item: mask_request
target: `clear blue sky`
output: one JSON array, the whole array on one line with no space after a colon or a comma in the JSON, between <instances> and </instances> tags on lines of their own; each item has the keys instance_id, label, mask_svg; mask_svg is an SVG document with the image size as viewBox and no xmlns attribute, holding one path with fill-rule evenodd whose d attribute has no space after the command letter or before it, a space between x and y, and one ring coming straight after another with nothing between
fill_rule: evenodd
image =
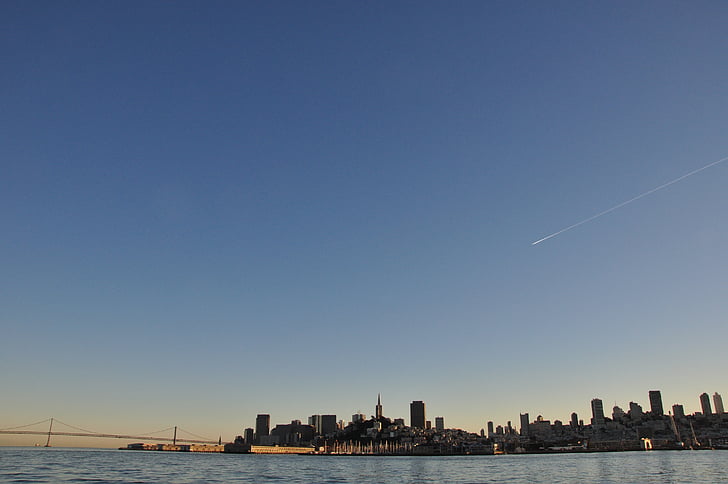
<instances>
[{"instance_id":1,"label":"clear blue sky","mask_svg":"<svg viewBox=\"0 0 728 484\"><path fill-rule=\"evenodd\" d=\"M425 400L429 416L445 415L446 425L477 431L489 420L517 422L519 411L565 421L573 410L587 421L591 397L626 407L630 399L648 406L647 390L661 388L666 407L677 402L696 412L700 392L726 393L728 286L728 163L721 164L534 247L531 242L728 154L728 2L566 2L5 2L0 7L0 331L0 428L52 417L94 430L136 432L178 425L200 434L231 439L265 412L275 424L327 412L348 420L357 409L371 415L379 391L388 417L407 417L410 400Z\"/></svg>"}]
</instances>

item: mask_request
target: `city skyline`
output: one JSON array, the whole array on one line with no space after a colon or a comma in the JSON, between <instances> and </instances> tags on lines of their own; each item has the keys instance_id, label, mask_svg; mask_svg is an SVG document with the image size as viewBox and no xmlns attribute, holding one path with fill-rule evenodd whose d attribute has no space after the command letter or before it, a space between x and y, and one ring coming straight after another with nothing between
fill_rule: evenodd
<instances>
[{"instance_id":1,"label":"city skyline","mask_svg":"<svg viewBox=\"0 0 728 484\"><path fill-rule=\"evenodd\" d=\"M384 413L409 420L411 401L425 401L428 421L442 415L448 427L479 431L488 420L517 423L521 412L569 421L569 414L591 415L590 399L599 398L608 417L615 400L625 411L632 400L649 410L648 390L660 389L664 412L679 402L689 414L700 407L695 395L721 393L728 356L726 227L728 162L697 170L728 155L728 65L725 61L728 4L719 2L459 2L191 2L27 1L2 4L0 53L6 67L0 81L0 225L3 235L0 256L0 427L51 418L108 432L146 431L180 424L200 435L216 436L255 427L254 416L263 412L280 424L311 416L373 412L371 396L381 392ZM660 190L536 246L534 240L661 186Z\"/></svg>"},{"instance_id":2,"label":"city skyline","mask_svg":"<svg viewBox=\"0 0 728 484\"><path fill-rule=\"evenodd\" d=\"M662 403L660 390L649 390L647 394L649 410L640 404L640 398L629 402L628 412L623 412L616 401L612 412L605 411L603 400L597 397L590 401L590 412L585 413L571 412L568 419L552 415L544 416L542 412L535 412L532 416L528 411L519 414L519 419L499 422L487 419L483 421L483 426L479 429L445 426L445 416L438 416L431 420L427 419L426 402L421 400L409 402L409 420L405 417L385 414L380 392L377 396L377 401L371 414L357 411L351 415L351 420L346 419L344 414L314 414L304 418L299 416L288 419L273 419L270 414L257 414L251 427L245 426L225 432L226 438L232 441L232 434L242 437L245 443L259 445L271 445L269 437L277 427L306 423L314 429L316 434L327 435L352 423L385 419L394 422L401 421L406 426L423 430L428 429L440 430L447 429L463 430L469 433L490 435L510 429L515 433L529 437L528 426L535 421L568 423L572 427L590 425L598 428L615 419L614 411L619 411L621 416L628 415L641 415L663 416L667 414L660 412ZM668 414L679 418L689 416L705 415L706 409L711 416L725 414L722 403L722 396L717 391L711 396L704 392L697 396L699 410L686 412L684 403L673 404ZM110 438L104 439L101 444L99 438L70 437L61 435L53 437L53 443L61 442L61 446L73 446L80 441L91 447L107 447L116 448L116 439ZM0 434L0 445L37 445L39 437L26 435ZM59 421L62 427L61 431L76 430L84 430ZM202 436L185 431L190 437L214 440L211 436ZM714 407L709 406L711 401L716 402ZM173 428L177 436L177 425ZM223 440L223 432L219 438ZM24 430L30 430L24 425Z\"/></svg>"}]
</instances>

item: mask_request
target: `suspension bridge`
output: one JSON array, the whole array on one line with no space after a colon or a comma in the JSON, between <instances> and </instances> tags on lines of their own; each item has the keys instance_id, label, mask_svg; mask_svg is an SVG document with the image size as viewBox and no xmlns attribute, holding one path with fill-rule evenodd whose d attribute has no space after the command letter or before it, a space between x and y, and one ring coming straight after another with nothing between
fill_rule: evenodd
<instances>
[{"instance_id":1,"label":"suspension bridge","mask_svg":"<svg viewBox=\"0 0 728 484\"><path fill-rule=\"evenodd\" d=\"M141 441L172 442L175 446L179 442L199 444L220 444L221 438L213 440L194 434L179 427L175 426L142 435L132 435L97 432L77 427L63 422L52 417L41 421L19 426L0 429L0 434L29 435L41 435L46 437L45 447L51 447L51 437L56 436L81 437L91 437L113 439L123 439ZM48 430L38 430L39 426L48 424ZM166 432L170 432L170 436L159 436ZM186 434L189 438L180 434ZM58 430L60 424L62 429Z\"/></svg>"}]
</instances>

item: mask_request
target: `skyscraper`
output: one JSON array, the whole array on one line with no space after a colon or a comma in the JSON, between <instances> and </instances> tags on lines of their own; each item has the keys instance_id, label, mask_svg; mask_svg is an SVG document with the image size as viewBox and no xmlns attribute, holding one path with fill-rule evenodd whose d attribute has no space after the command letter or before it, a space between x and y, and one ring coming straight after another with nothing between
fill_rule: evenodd
<instances>
[{"instance_id":1,"label":"skyscraper","mask_svg":"<svg viewBox=\"0 0 728 484\"><path fill-rule=\"evenodd\" d=\"M426 424L426 420L425 415L426 415L425 404L423 401L413 401L410 405L410 418L411 422L410 426L416 428L425 429Z\"/></svg>"},{"instance_id":2,"label":"skyscraper","mask_svg":"<svg viewBox=\"0 0 728 484\"><path fill-rule=\"evenodd\" d=\"M643 414L643 412L642 408L638 403L634 402L630 402L629 405L629 415L633 420L637 420L642 418Z\"/></svg>"},{"instance_id":3,"label":"skyscraper","mask_svg":"<svg viewBox=\"0 0 728 484\"><path fill-rule=\"evenodd\" d=\"M649 398L651 409L651 413L656 416L660 416L664 415L663 405L662 403L661 392L658 390L650 390L649 393Z\"/></svg>"},{"instance_id":4,"label":"skyscraper","mask_svg":"<svg viewBox=\"0 0 728 484\"><path fill-rule=\"evenodd\" d=\"M320 434L326 436L334 434L336 431L336 415L321 415L321 420L320 429L318 429Z\"/></svg>"},{"instance_id":5,"label":"skyscraper","mask_svg":"<svg viewBox=\"0 0 728 484\"><path fill-rule=\"evenodd\" d=\"M599 426L605 426L605 419L603 409L603 403L601 399L596 398L591 401L592 415L593 415L592 420L592 425Z\"/></svg>"},{"instance_id":6,"label":"skyscraper","mask_svg":"<svg viewBox=\"0 0 728 484\"><path fill-rule=\"evenodd\" d=\"M679 418L680 419L685 418L684 408L683 405L679 404L674 404L672 407L672 411L675 418Z\"/></svg>"},{"instance_id":7,"label":"skyscraper","mask_svg":"<svg viewBox=\"0 0 728 484\"><path fill-rule=\"evenodd\" d=\"M488 421L487 424L487 428L488 436L489 436L494 433L494 425L493 421Z\"/></svg>"},{"instance_id":8,"label":"skyscraper","mask_svg":"<svg viewBox=\"0 0 728 484\"><path fill-rule=\"evenodd\" d=\"M720 415L724 413L724 408L722 399L721 395L716 392L715 392L713 396L713 398L715 413Z\"/></svg>"},{"instance_id":9,"label":"skyscraper","mask_svg":"<svg viewBox=\"0 0 728 484\"><path fill-rule=\"evenodd\" d=\"M704 393L699 396L700 400L701 408L703 415L708 416L712 414L711 408L710 399L709 395L706 393Z\"/></svg>"},{"instance_id":10,"label":"skyscraper","mask_svg":"<svg viewBox=\"0 0 728 484\"><path fill-rule=\"evenodd\" d=\"M382 418L383 416L383 409L381 403L381 394L378 394L378 398L376 407L375 408L375 418L378 420Z\"/></svg>"},{"instance_id":11,"label":"skyscraper","mask_svg":"<svg viewBox=\"0 0 728 484\"><path fill-rule=\"evenodd\" d=\"M571 418L570 423L571 427L576 428L579 426L578 417L577 413L575 412L574 411L571 415Z\"/></svg>"},{"instance_id":12,"label":"skyscraper","mask_svg":"<svg viewBox=\"0 0 728 484\"><path fill-rule=\"evenodd\" d=\"M321 435L321 424L322 416L317 414L318 415L313 415L308 418L308 424L314 427L317 434Z\"/></svg>"},{"instance_id":13,"label":"skyscraper","mask_svg":"<svg viewBox=\"0 0 728 484\"><path fill-rule=\"evenodd\" d=\"M439 416L441 417L435 417L435 426L436 430L441 431L445 429L444 424L444 417Z\"/></svg>"},{"instance_id":14,"label":"skyscraper","mask_svg":"<svg viewBox=\"0 0 728 484\"><path fill-rule=\"evenodd\" d=\"M520 414L520 434L523 436L528 436L529 434L529 422L530 418L528 413L523 413L525 414Z\"/></svg>"},{"instance_id":15,"label":"skyscraper","mask_svg":"<svg viewBox=\"0 0 728 484\"><path fill-rule=\"evenodd\" d=\"M256 418L255 441L259 443L263 437L267 437L270 432L270 414L258 414Z\"/></svg>"}]
</instances>

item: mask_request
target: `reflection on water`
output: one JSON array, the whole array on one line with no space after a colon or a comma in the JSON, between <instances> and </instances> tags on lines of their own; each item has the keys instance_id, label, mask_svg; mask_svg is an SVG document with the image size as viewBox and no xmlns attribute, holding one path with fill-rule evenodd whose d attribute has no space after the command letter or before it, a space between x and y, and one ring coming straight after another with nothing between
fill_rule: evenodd
<instances>
[{"instance_id":1,"label":"reflection on water","mask_svg":"<svg viewBox=\"0 0 728 484\"><path fill-rule=\"evenodd\" d=\"M728 451L678 451L535 455L424 457L386 457L200 454L79 449L0 447L0 482L32 483L82 482L144 483L148 482L197 483L247 482L264 483L416 483L590 483L705 483L728 482Z\"/></svg>"}]
</instances>

